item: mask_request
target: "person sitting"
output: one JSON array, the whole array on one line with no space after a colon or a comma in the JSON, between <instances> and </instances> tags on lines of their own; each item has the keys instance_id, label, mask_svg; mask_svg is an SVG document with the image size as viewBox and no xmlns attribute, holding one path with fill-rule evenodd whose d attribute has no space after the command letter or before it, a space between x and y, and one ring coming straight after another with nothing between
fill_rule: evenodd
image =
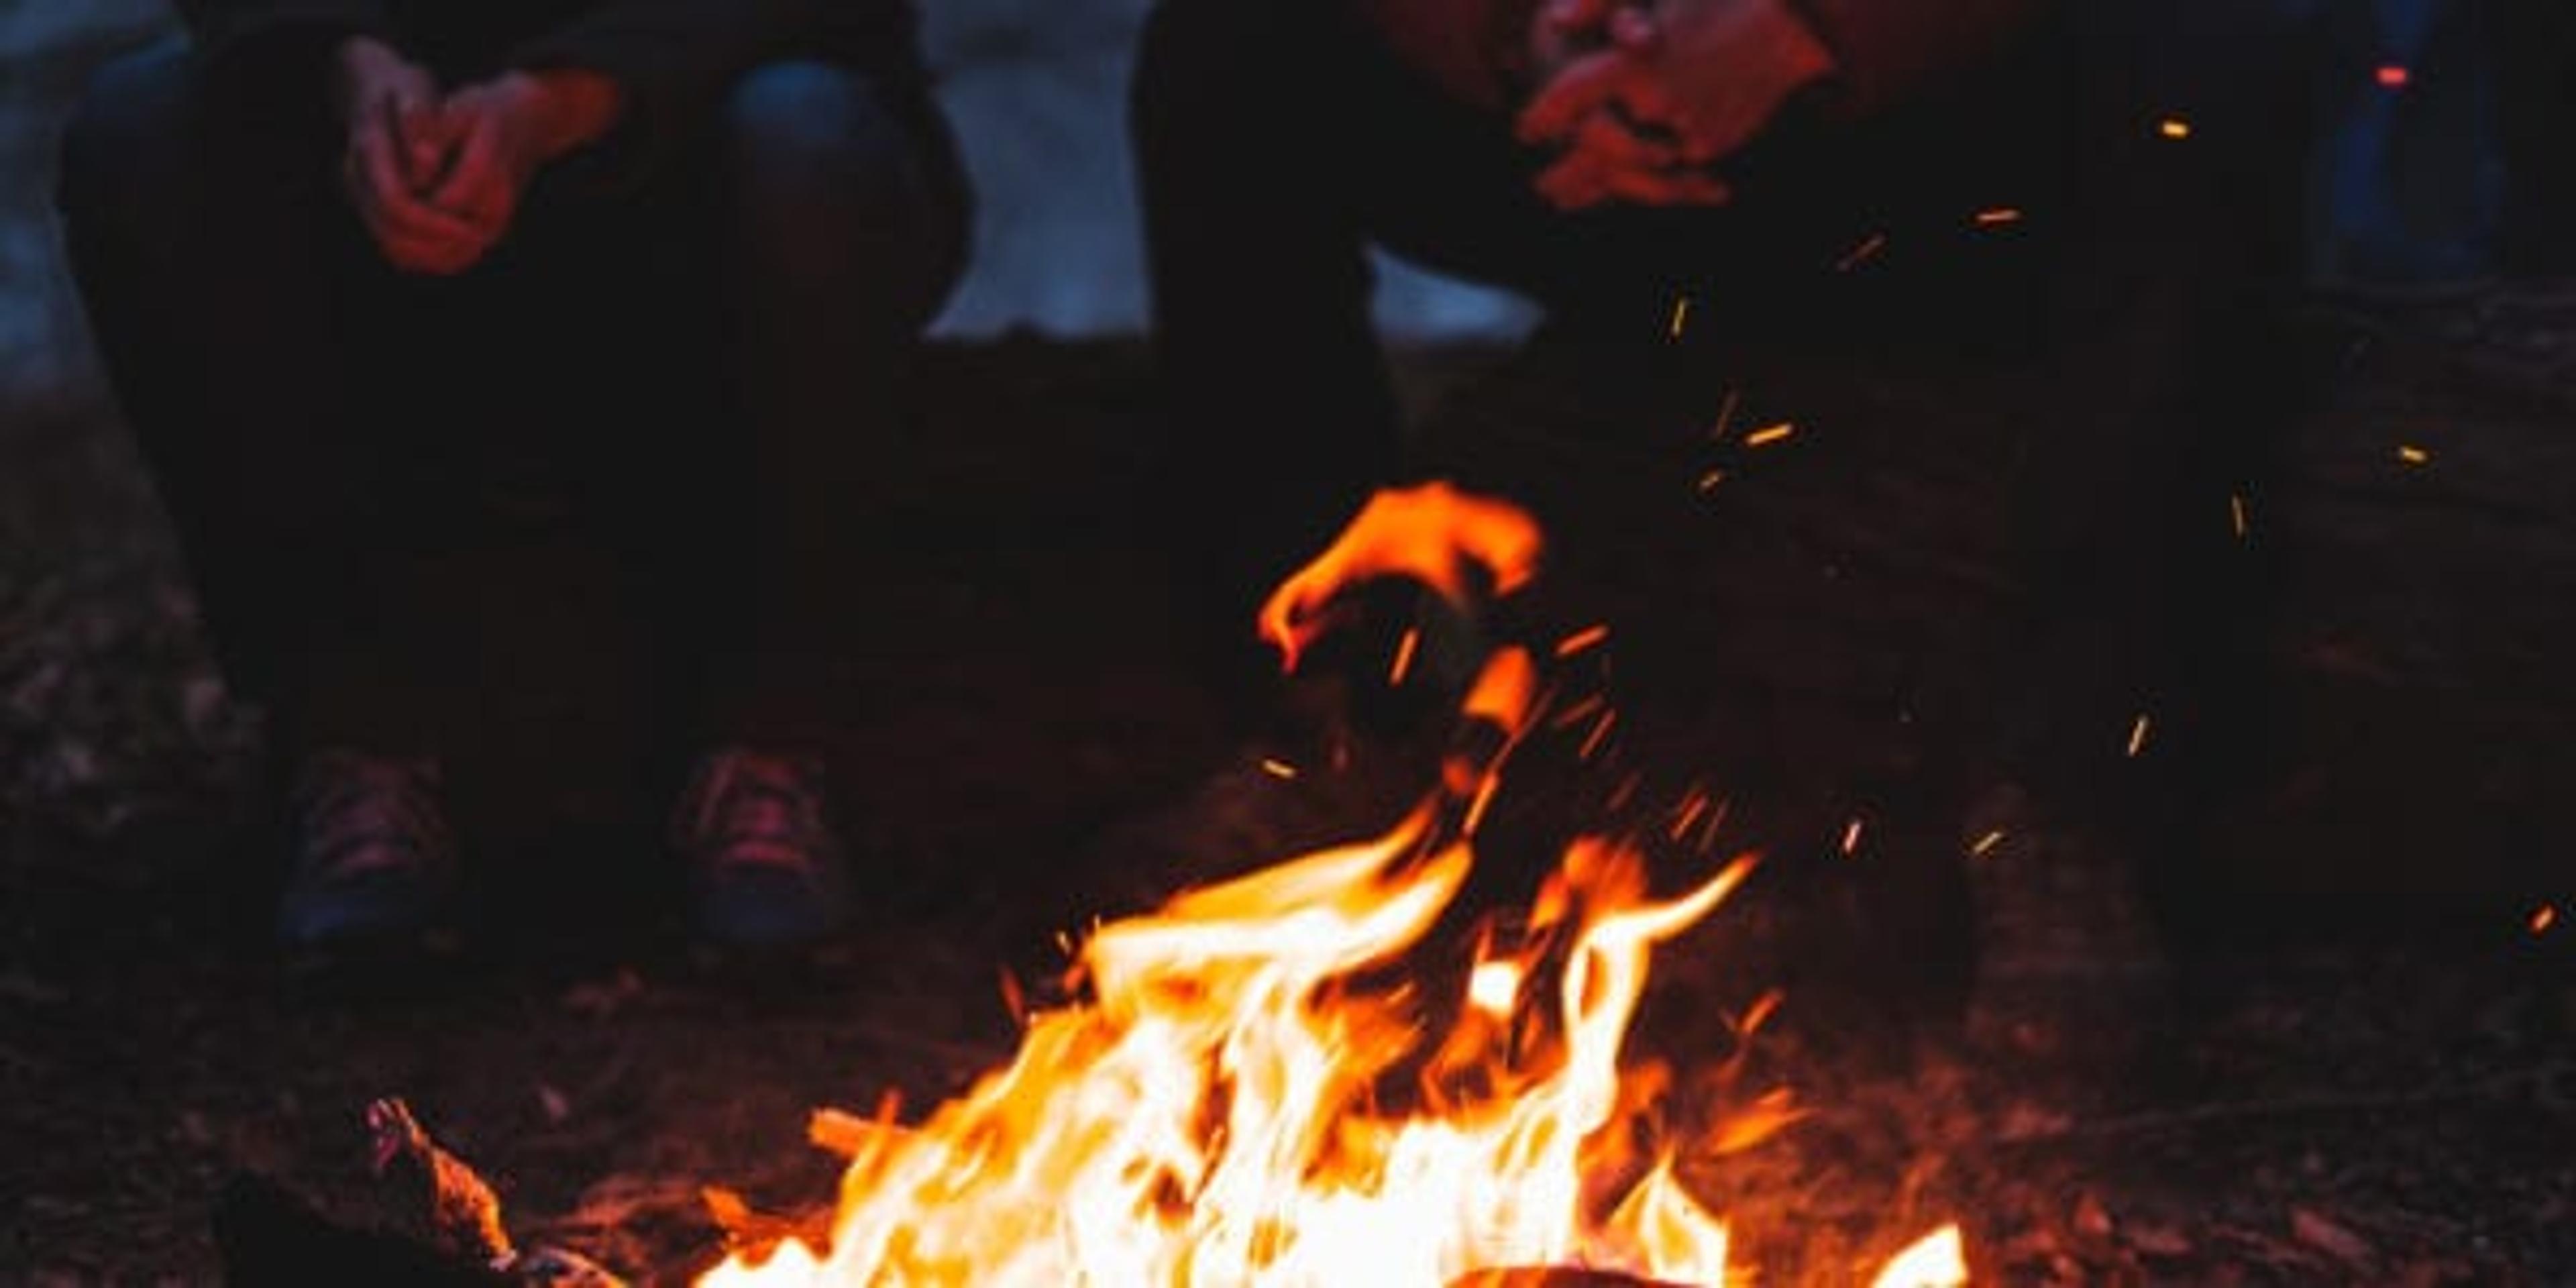
<instances>
[{"instance_id":1,"label":"person sitting","mask_svg":"<svg viewBox=\"0 0 2576 1288\"><path fill-rule=\"evenodd\" d=\"M1704 772L1710 794L1735 798L1731 837L1779 853L1774 874L1810 873L1828 902L1866 869L1883 891L1849 949L1893 989L1978 974L1980 992L2129 996L2105 979L2149 972L2125 866L2041 853L2080 816L2104 835L2137 713L2154 709L2172 745L2205 708L2183 690L2242 576L2202 574L2235 551L2228 509L2278 399L2263 368L2281 220L2264 168L2280 154L2266 88L2273 33L2224 6L1825 0L1159 0L1142 37L1130 98L1161 396L1158 425L1179 585L1210 639L1209 677L1254 714L1282 700L1275 666L1250 629L1267 593L1387 489L1435 479L1534 511L1560 588L1620 580L1654 611L1613 621L1631 746L1668 734L1669 772ZM1505 370L1493 406L1468 393L1414 424L1400 414L1369 296L1376 251L1523 296L1544 315L1529 351L1580 355L1556 405ZM1857 815L1876 808L1913 814L1918 858L1849 865ZM1949 409L1937 434L1908 421L1907 405ZM1999 876L2032 867L2069 874L2050 896L2044 883ZM1984 942L1956 950L1946 925L1974 920Z\"/></svg>"},{"instance_id":2,"label":"person sitting","mask_svg":"<svg viewBox=\"0 0 2576 1288\"><path fill-rule=\"evenodd\" d=\"M669 822L698 938L746 950L813 945L845 924L851 877L828 791L832 736L847 719L857 508L868 496L869 453L899 412L908 358L968 260L971 192L922 64L909 0L461 0L183 0L182 34L108 63L86 89L62 139L59 208L69 257L112 387L170 515L228 681L266 711L285 870L274 929L299 952L409 943L456 931L471 842L453 818L459 785L496 776L473 736L485 706L539 700L479 685L474 658L507 653L521 627L498 588L529 573L518 552L568 531L602 559L529 592L548 601L628 603L689 685L672 732L688 763Z\"/></svg>"}]
</instances>

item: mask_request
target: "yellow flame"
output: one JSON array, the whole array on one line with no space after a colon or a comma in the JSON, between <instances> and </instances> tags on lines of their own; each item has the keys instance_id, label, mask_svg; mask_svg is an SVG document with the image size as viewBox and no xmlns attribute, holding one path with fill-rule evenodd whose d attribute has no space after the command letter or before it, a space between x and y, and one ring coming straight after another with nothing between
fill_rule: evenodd
<instances>
[{"instance_id":1,"label":"yellow flame","mask_svg":"<svg viewBox=\"0 0 2576 1288\"><path fill-rule=\"evenodd\" d=\"M1490 1090L1452 1096L1441 1115L1377 1115L1383 1080L1419 1047L1402 989L1369 994L1351 976L1394 960L1428 928L1460 886L1471 861L1464 845L1421 855L1428 814L1417 813L1383 839L1328 850L1174 898L1156 913L1103 926L1081 953L1090 1000L1033 1016L1019 1058L912 1130L840 1120L833 1139L850 1157L828 1251L787 1244L758 1261L737 1255L701 1284L1448 1284L1485 1267L1616 1264L1686 1282L1724 1263L1724 1232L1659 1168L1599 1225L1586 1220L1585 1180L1623 1110L1619 1058L1652 948L1702 919L1745 879L1751 862L1739 861L1676 900L1643 900L1640 858L1599 840L1571 846L1556 884L1583 911L1555 989L1553 1040L1537 1049L1513 1047L1509 1025L1485 1024L1476 1050L1443 1049L1426 1078L1476 1070ZM1491 960L1470 974L1475 1010L1508 1016L1527 994L1528 962Z\"/></svg>"}]
</instances>

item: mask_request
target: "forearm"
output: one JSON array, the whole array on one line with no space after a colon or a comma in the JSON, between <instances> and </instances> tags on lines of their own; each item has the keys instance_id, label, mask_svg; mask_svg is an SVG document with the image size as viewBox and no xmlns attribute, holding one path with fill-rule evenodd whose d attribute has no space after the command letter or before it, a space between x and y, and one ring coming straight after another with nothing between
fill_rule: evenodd
<instances>
[{"instance_id":1,"label":"forearm","mask_svg":"<svg viewBox=\"0 0 2576 1288\"><path fill-rule=\"evenodd\" d=\"M585 69L565 67L518 73L526 78L530 88L530 121L534 140L541 155L549 160L573 152L611 133L625 112L625 93L615 80L601 73Z\"/></svg>"}]
</instances>

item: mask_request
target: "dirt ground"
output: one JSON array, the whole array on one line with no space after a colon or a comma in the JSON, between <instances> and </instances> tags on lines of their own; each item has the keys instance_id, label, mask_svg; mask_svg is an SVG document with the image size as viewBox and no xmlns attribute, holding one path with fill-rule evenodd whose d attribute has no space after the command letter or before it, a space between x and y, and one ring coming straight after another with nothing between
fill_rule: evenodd
<instances>
[{"instance_id":1,"label":"dirt ground","mask_svg":"<svg viewBox=\"0 0 2576 1288\"><path fill-rule=\"evenodd\" d=\"M943 424L899 448L926 511L882 518L905 575L882 587L884 713L862 736L849 811L872 868L864 923L826 960L794 973L715 969L675 946L647 835L633 820L564 827L492 854L494 934L438 973L361 989L321 987L283 971L261 938L267 891L220 838L242 799L258 726L214 681L150 501L112 424L76 407L13 431L0 562L0 752L7 823L0 898L0 1284L215 1282L210 1206L228 1178L265 1175L356 1224L384 1198L366 1169L365 1103L397 1094L497 1187L518 1237L577 1249L640 1281L682 1282L719 1247L700 1188L731 1187L765 1210L796 1213L829 1195L832 1160L802 1143L812 1108L931 1103L1013 1049L1000 975L1035 978L1061 959L1052 941L1183 876L1136 827L1227 755L1213 710L1182 678L1146 560L1151 499L1133 485L1142 364L1133 347L1016 340L942 349L930 373ZM2292 470L2262 501L2295 570L2274 647L2288 747L2193 863L2179 1007L2119 1078L2079 1086L1980 1061L1942 1029L1902 1035L1809 1025L1720 1068L1705 999L1736 995L1722 914L1660 959L1639 1046L1672 1060L1691 1094L1723 1099L1786 1082L1813 1115L1751 1151L1691 1158L1685 1173L1716 1209L1736 1213L1764 1282L1834 1282L1939 1220L1961 1221L1982 1280L2010 1284L2563 1284L2576 1282L2576 1007L2566 926L2540 926L2545 907L2576 915L2563 811L2576 709L2560 660L2576 645L2576 446L2565 405L2460 366L2438 345L2331 330L2326 394L2295 434ZM1499 365L1500 354L1407 354L1407 391L1425 401Z\"/></svg>"}]
</instances>

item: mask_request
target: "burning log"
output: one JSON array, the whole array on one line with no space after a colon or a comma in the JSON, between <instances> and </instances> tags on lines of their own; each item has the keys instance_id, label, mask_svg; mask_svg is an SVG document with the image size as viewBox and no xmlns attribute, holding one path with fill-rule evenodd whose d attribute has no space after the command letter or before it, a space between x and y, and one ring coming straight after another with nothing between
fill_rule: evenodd
<instances>
[{"instance_id":1,"label":"burning log","mask_svg":"<svg viewBox=\"0 0 2576 1288\"><path fill-rule=\"evenodd\" d=\"M624 1288L624 1280L575 1252L547 1247L519 1250L508 1234L496 1193L473 1168L434 1140L401 1098L383 1098L367 1109L375 1173L394 1185L401 1224L422 1226L420 1235L404 1228L358 1228L333 1220L307 1201L267 1178L245 1175L232 1179L219 1199L212 1223L227 1283L241 1288L326 1282L398 1288Z\"/></svg>"}]
</instances>

